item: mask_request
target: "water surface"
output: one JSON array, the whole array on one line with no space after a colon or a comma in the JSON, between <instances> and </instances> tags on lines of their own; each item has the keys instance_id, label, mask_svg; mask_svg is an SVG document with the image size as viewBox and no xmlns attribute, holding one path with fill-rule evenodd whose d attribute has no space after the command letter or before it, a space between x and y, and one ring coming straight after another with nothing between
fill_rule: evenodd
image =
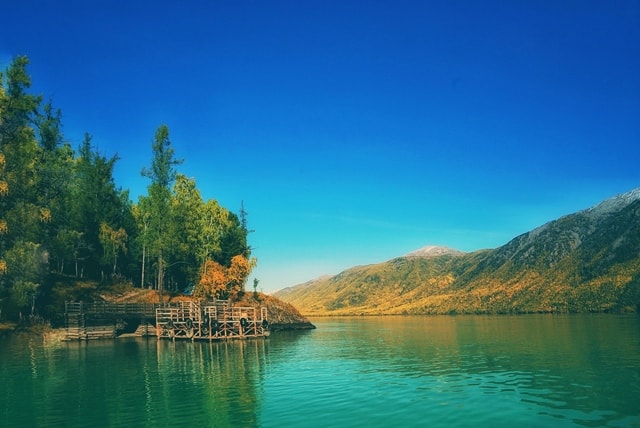
<instances>
[{"instance_id":1,"label":"water surface","mask_svg":"<svg viewBox=\"0 0 640 428\"><path fill-rule=\"evenodd\" d=\"M640 426L640 319L636 316L601 315L533 316L376 317L312 319L318 328L308 332L275 333L268 339L215 343L158 341L154 339L122 339L114 341L71 342L44 344L40 339L19 337L0 339L0 426L165 426L260 427L515 426Z\"/></svg>"}]
</instances>

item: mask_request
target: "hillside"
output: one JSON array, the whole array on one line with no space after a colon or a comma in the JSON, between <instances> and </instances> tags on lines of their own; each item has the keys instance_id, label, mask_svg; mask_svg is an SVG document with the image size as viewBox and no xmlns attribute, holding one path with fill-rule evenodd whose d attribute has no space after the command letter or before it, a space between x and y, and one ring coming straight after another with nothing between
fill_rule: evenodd
<instances>
[{"instance_id":1,"label":"hillside","mask_svg":"<svg viewBox=\"0 0 640 428\"><path fill-rule=\"evenodd\" d=\"M607 200L592 208L562 217L517 237L498 249L464 253L440 247L428 247L383 263L352 268L330 277L325 277L279 291L275 296L293 305L306 315L500 313L636 311L640 304L640 188Z\"/></svg>"}]
</instances>

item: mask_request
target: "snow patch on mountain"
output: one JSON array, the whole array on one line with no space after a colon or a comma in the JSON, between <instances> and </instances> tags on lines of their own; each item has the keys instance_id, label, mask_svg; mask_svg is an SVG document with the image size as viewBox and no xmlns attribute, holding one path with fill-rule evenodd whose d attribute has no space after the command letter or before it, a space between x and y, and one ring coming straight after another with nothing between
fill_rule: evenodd
<instances>
[{"instance_id":1,"label":"snow patch on mountain","mask_svg":"<svg viewBox=\"0 0 640 428\"><path fill-rule=\"evenodd\" d=\"M584 211L584 213L593 218L599 217L622 210L623 209L630 204L640 199L640 188L636 188L628 192L618 195L606 200L595 206Z\"/></svg>"},{"instance_id":2,"label":"snow patch on mountain","mask_svg":"<svg viewBox=\"0 0 640 428\"><path fill-rule=\"evenodd\" d=\"M429 245L416 250L404 255L403 257L422 257L426 258L433 257L438 257L444 255L451 255L458 256L466 253L447 247L443 246L439 246Z\"/></svg>"}]
</instances>

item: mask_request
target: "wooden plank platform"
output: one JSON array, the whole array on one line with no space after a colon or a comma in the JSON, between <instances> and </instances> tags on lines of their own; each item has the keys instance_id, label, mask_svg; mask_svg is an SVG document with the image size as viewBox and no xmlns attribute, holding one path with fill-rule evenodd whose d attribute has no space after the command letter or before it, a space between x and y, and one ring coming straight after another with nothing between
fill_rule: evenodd
<instances>
[{"instance_id":1,"label":"wooden plank platform","mask_svg":"<svg viewBox=\"0 0 640 428\"><path fill-rule=\"evenodd\" d=\"M228 301L220 300L201 304L197 302L182 302L179 306L156 308L156 336L161 339L222 340L264 337L269 336L266 308L242 307L230 306Z\"/></svg>"},{"instance_id":2,"label":"wooden plank platform","mask_svg":"<svg viewBox=\"0 0 640 428\"><path fill-rule=\"evenodd\" d=\"M121 320L127 320L126 324L133 320L132 328L139 323L138 329L134 332L129 332L121 336L139 336L155 334L158 339L223 340L265 337L269 334L266 308L242 307L231 306L227 300L216 300L202 303L193 301L162 304L136 303L118 303L96 302L92 303L65 302L66 340L82 340L119 337L117 331L122 331ZM155 325L149 329L149 321L155 319Z\"/></svg>"}]
</instances>

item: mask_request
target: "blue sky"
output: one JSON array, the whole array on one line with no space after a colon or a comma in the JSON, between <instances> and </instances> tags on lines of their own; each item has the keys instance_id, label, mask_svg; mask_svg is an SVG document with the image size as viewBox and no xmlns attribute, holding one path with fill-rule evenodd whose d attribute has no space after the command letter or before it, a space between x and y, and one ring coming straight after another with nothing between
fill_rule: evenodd
<instances>
[{"instance_id":1,"label":"blue sky","mask_svg":"<svg viewBox=\"0 0 640 428\"><path fill-rule=\"evenodd\" d=\"M147 180L139 172L151 162L151 143L156 127L166 122L177 157L185 160L179 171L195 179L205 199L213 198L237 213L242 200L249 214L250 240L260 264L253 274L267 293L356 265L384 261L426 245L443 245L466 251L498 247L514 237L555 218L583 209L640 185L640 2L636 0L594 1L244 1L201 1L1 0L0 61L3 70L14 55L29 55L33 89L62 109L65 137L77 148L88 131L103 154L121 156L116 169L117 185L130 190L133 201L146 192Z\"/></svg>"}]
</instances>

